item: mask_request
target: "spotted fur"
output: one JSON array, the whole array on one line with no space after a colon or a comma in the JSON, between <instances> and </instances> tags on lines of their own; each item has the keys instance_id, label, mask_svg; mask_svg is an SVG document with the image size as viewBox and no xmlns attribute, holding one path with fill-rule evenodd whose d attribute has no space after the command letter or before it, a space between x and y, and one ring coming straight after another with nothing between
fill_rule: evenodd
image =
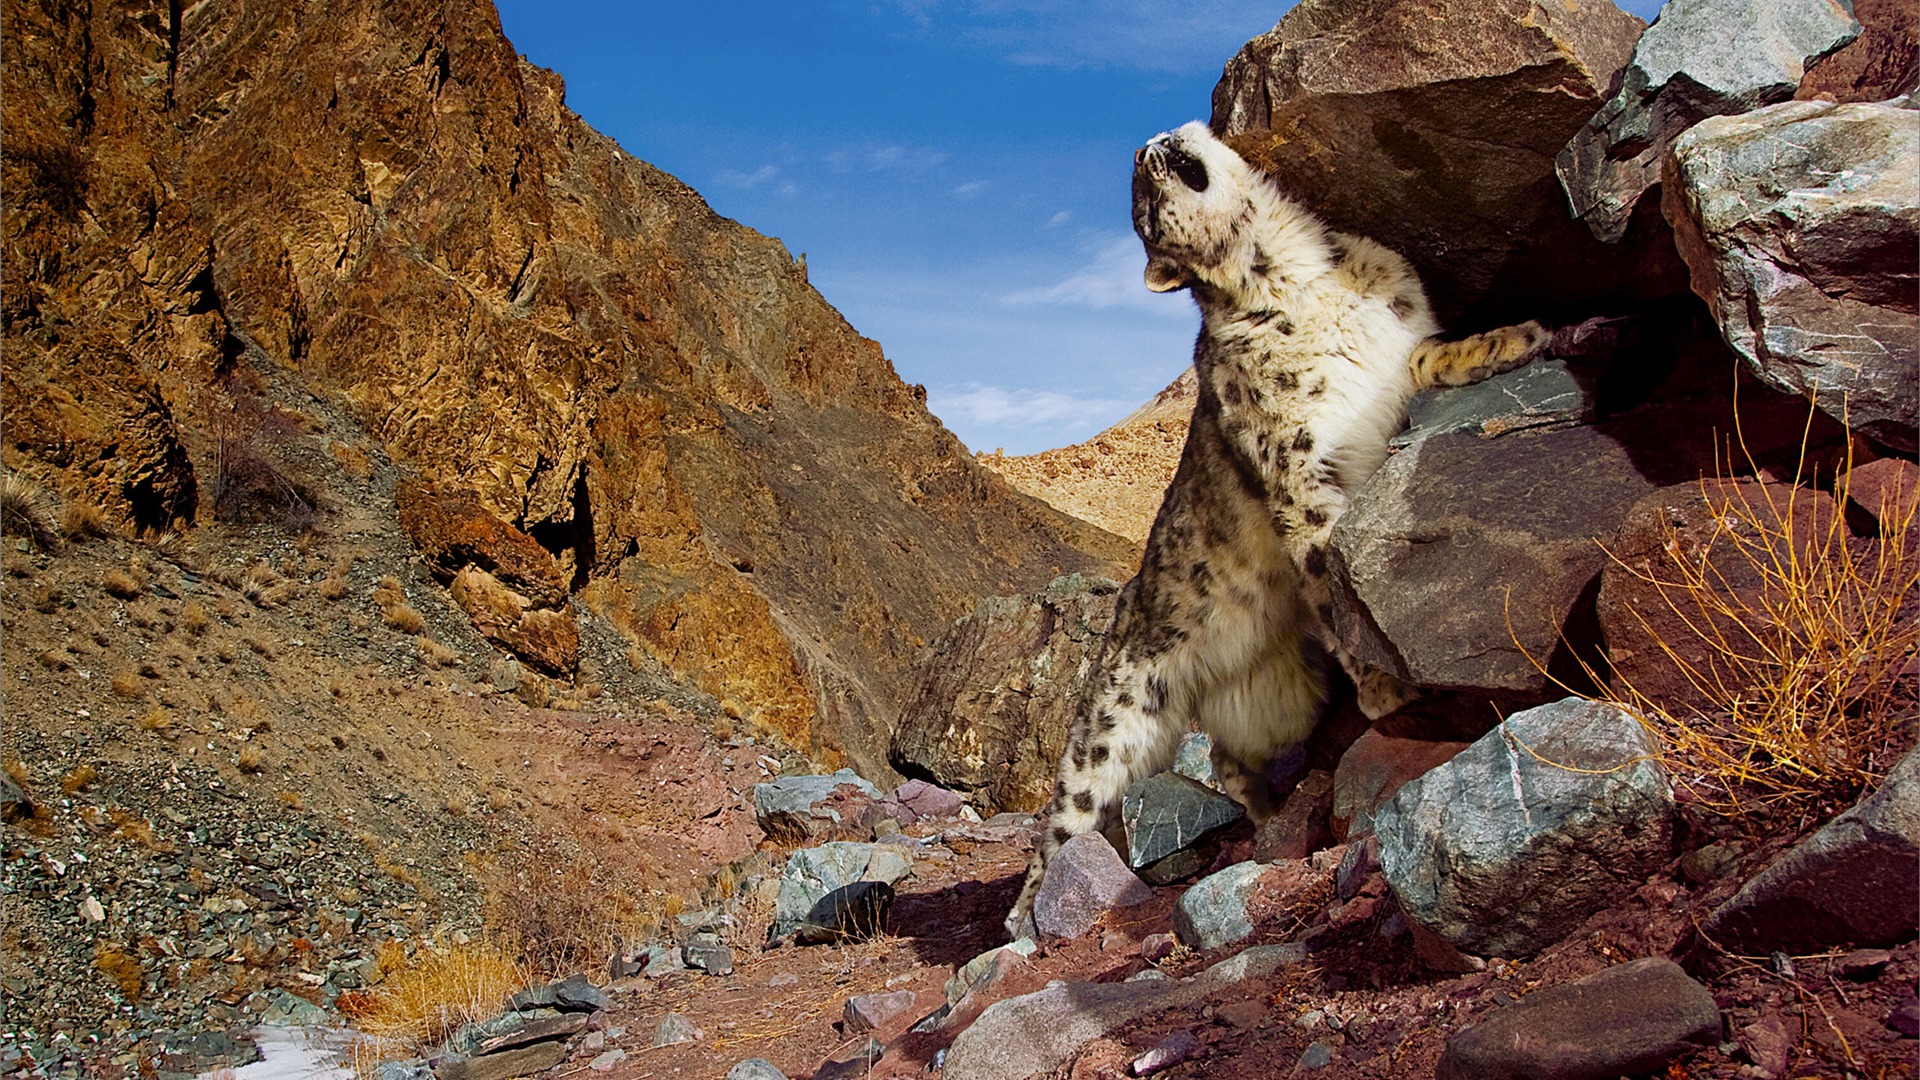
<instances>
[{"instance_id":1,"label":"spotted fur","mask_svg":"<svg viewBox=\"0 0 1920 1080\"><path fill-rule=\"evenodd\" d=\"M1323 656L1333 656L1354 680L1364 712L1377 718L1405 703L1411 692L1393 677L1355 662L1325 631L1332 604L1326 555L1330 533L1351 495L1383 461L1412 393L1427 386L1463 384L1532 359L1547 343L1548 333L1534 322L1444 344L1417 276L1402 257L1365 238L1329 231L1197 123L1156 137L1135 156L1133 217L1148 256L1145 280L1154 291L1190 289L1203 317L1194 355L1200 386L1186 446L1149 537L1141 570L1124 590L1064 752L1050 812L1025 888L1006 924L1015 936L1028 928L1032 901L1051 855L1072 835L1116 825L1118 801L1133 780L1164 768L1190 721L1209 733L1223 786L1259 820L1271 811L1263 765L1275 752L1305 739L1326 701Z\"/></svg>"}]
</instances>

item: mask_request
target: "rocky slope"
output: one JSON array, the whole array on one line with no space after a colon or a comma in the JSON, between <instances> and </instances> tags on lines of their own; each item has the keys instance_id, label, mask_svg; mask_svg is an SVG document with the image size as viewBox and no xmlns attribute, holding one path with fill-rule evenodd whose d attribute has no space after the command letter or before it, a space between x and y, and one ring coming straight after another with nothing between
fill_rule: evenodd
<instances>
[{"instance_id":1,"label":"rocky slope","mask_svg":"<svg viewBox=\"0 0 1920 1080\"><path fill-rule=\"evenodd\" d=\"M884 771L883 734L916 650L978 599L1126 555L1124 544L1009 491L977 466L883 358L825 303L781 244L715 215L691 189L623 152L565 108L561 79L519 60L485 2L252 7L234 3L105 10L78 4L7 5L5 321L8 462L132 528L164 529L334 508L344 499L341 476L375 451L529 539L559 590L541 599L468 575L462 605L506 641L544 642L528 660L564 682L572 677L562 627L513 630L524 617L569 623L578 609L602 613L644 650L756 727L807 751ZM339 431L304 430L313 400L338 408L350 423Z\"/></svg>"},{"instance_id":2,"label":"rocky slope","mask_svg":"<svg viewBox=\"0 0 1920 1080\"><path fill-rule=\"evenodd\" d=\"M1186 436L1196 386L1195 375L1191 368L1134 412L1082 443L1028 455L976 454L977 460L1021 491L1128 540L1143 545L1174 471Z\"/></svg>"}]
</instances>

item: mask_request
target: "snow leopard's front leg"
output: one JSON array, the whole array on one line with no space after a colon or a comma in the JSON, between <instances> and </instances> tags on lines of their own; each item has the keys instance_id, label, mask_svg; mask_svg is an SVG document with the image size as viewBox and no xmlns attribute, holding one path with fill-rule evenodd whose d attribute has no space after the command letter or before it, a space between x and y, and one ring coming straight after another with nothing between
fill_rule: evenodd
<instances>
[{"instance_id":1,"label":"snow leopard's front leg","mask_svg":"<svg viewBox=\"0 0 1920 1080\"><path fill-rule=\"evenodd\" d=\"M1115 642L1109 643L1109 665L1097 689L1087 697L1068 735L1047 817L1021 893L1005 922L1011 938L1032 934L1032 907L1048 864L1061 845L1074 836L1108 828L1116 819L1122 797L1135 780L1165 768L1170 762L1185 721L1175 718L1175 694L1185 689L1168 684L1172 666L1167 652Z\"/></svg>"}]
</instances>

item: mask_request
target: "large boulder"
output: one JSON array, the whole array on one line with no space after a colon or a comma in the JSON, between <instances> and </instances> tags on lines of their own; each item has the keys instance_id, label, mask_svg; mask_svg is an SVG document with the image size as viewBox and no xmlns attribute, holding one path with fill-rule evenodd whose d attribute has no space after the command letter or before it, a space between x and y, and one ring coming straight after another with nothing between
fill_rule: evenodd
<instances>
[{"instance_id":1,"label":"large boulder","mask_svg":"<svg viewBox=\"0 0 1920 1080\"><path fill-rule=\"evenodd\" d=\"M1702 929L1709 939L1734 951L1815 950L1843 944L1890 945L1916 936L1915 910L1920 908L1920 750L1903 757L1873 793L1786 852L1711 913Z\"/></svg>"},{"instance_id":2,"label":"large boulder","mask_svg":"<svg viewBox=\"0 0 1920 1080\"><path fill-rule=\"evenodd\" d=\"M1705 119L1673 141L1664 176L1663 207L1692 276L1693 290L1707 302L1730 345L1764 381L1783 391L1815 397L1823 409L1883 444L1911 453L1920 416L1920 298L1916 298L1914 252L1920 245L1920 111L1887 104L1808 102L1787 102L1743 115Z\"/></svg>"},{"instance_id":3,"label":"large boulder","mask_svg":"<svg viewBox=\"0 0 1920 1080\"><path fill-rule=\"evenodd\" d=\"M1037 810L1050 795L1086 674L1111 624L1118 584L1106 579L1072 573L1057 579L1034 596L989 597L936 642L918 667L889 747L889 761L899 771L963 793L983 813Z\"/></svg>"},{"instance_id":4,"label":"large boulder","mask_svg":"<svg viewBox=\"0 0 1920 1080\"><path fill-rule=\"evenodd\" d=\"M1085 933L1108 911L1151 901L1153 892L1129 869L1104 835L1095 832L1075 836L1062 845L1049 861L1045 877L1035 899L1033 915L1038 931L1047 937L1070 938Z\"/></svg>"},{"instance_id":5,"label":"large boulder","mask_svg":"<svg viewBox=\"0 0 1920 1080\"><path fill-rule=\"evenodd\" d=\"M1571 698L1514 715L1457 756L1405 785L1375 818L1382 870L1406 917L1461 951L1483 955L1526 956L1560 939L1594 912L1630 893L1670 855L1674 801L1652 737L1634 717L1601 703Z\"/></svg>"},{"instance_id":6,"label":"large boulder","mask_svg":"<svg viewBox=\"0 0 1920 1080\"><path fill-rule=\"evenodd\" d=\"M1860 27L1844 7L1829 0L1670 0L1636 45L1617 90L1559 152L1556 168L1572 211L1601 241L1618 242L1628 231L1641 197L1661 180L1661 159L1671 141L1705 117L1738 113L1793 97L1810 63L1844 45L1860 33Z\"/></svg>"},{"instance_id":7,"label":"large boulder","mask_svg":"<svg viewBox=\"0 0 1920 1080\"><path fill-rule=\"evenodd\" d=\"M1913 92L1920 83L1920 9L1906 0L1851 0L1852 12L1863 28L1862 33L1847 45L1811 64L1794 97L1801 100L1884 101Z\"/></svg>"},{"instance_id":8,"label":"large boulder","mask_svg":"<svg viewBox=\"0 0 1920 1080\"><path fill-rule=\"evenodd\" d=\"M1230 60L1213 96L1212 128L1288 193L1337 228L1366 235L1406 255L1422 274L1443 324L1464 329L1607 306L1612 301L1664 289L1659 260L1672 258L1652 244L1636 254L1606 249L1569 218L1553 171L1554 157L1604 100L1644 24L1603 0L1542 4L1524 0L1306 0Z\"/></svg>"},{"instance_id":9,"label":"large boulder","mask_svg":"<svg viewBox=\"0 0 1920 1080\"><path fill-rule=\"evenodd\" d=\"M802 849L792 854L780 878L774 918L768 934L770 940L794 932L805 923L817 904L829 894L858 882L876 882L891 886L912 872L910 858L892 846L847 842L828 842L813 848Z\"/></svg>"}]
</instances>

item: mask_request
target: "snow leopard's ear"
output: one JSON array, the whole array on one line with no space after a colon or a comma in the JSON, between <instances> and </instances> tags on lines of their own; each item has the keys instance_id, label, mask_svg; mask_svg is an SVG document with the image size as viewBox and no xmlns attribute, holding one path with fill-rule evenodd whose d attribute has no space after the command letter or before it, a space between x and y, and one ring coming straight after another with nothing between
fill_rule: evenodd
<instances>
[{"instance_id":1,"label":"snow leopard's ear","mask_svg":"<svg viewBox=\"0 0 1920 1080\"><path fill-rule=\"evenodd\" d=\"M1143 276L1148 290L1160 293L1172 291L1188 286L1192 283L1191 275L1176 261L1165 256L1151 253Z\"/></svg>"}]
</instances>

